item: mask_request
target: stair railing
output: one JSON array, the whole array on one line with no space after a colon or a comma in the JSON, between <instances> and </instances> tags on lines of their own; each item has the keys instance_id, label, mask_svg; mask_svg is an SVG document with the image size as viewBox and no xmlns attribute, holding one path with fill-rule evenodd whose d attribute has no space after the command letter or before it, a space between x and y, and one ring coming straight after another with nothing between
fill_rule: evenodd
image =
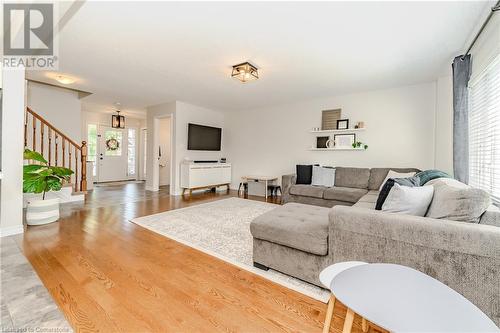
<instances>
[{"instance_id":1,"label":"stair railing","mask_svg":"<svg viewBox=\"0 0 500 333\"><path fill-rule=\"evenodd\" d=\"M74 175L71 178L71 183L74 184L74 192L85 192L87 189L86 168L87 150L87 145L86 141L82 141L81 145L71 139L38 114L28 107L25 114L24 133L24 144L25 148L38 152L48 161L49 165L66 167L74 171Z\"/></svg>"}]
</instances>

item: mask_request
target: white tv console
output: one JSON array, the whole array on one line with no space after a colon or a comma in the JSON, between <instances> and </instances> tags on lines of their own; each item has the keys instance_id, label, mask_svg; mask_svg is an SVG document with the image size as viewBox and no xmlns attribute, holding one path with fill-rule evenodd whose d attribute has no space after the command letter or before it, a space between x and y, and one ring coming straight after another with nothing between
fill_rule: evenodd
<instances>
[{"instance_id":1,"label":"white tv console","mask_svg":"<svg viewBox=\"0 0 500 333\"><path fill-rule=\"evenodd\" d=\"M205 163L183 162L181 165L181 176L180 183L183 190L183 196L186 190L189 190L190 197L193 190L223 186L227 186L227 190L229 191L229 186L231 182L231 163Z\"/></svg>"}]
</instances>

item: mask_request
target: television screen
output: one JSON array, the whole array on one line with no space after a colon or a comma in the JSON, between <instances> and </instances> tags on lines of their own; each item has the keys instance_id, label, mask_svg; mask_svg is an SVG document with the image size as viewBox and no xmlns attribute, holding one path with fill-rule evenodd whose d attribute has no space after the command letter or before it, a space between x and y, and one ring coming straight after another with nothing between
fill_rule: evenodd
<instances>
[{"instance_id":1,"label":"television screen","mask_svg":"<svg viewBox=\"0 0 500 333\"><path fill-rule=\"evenodd\" d=\"M188 123L188 150L221 151L221 135L222 129L220 128L206 126Z\"/></svg>"}]
</instances>

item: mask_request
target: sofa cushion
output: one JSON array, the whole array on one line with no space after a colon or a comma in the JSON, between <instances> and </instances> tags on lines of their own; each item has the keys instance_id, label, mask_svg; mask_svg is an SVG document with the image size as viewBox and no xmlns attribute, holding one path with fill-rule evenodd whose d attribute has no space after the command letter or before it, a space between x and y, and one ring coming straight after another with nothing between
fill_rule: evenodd
<instances>
[{"instance_id":1,"label":"sofa cushion","mask_svg":"<svg viewBox=\"0 0 500 333\"><path fill-rule=\"evenodd\" d=\"M297 185L292 185L290 188L290 194L294 195L310 197L319 198L323 198L323 194L325 189L325 187L315 186L309 185L295 184Z\"/></svg>"},{"instance_id":2,"label":"sofa cushion","mask_svg":"<svg viewBox=\"0 0 500 333\"><path fill-rule=\"evenodd\" d=\"M407 178L389 178L382 187L375 207L376 210L382 210L382 207L392 188L396 183L402 186L415 187L420 186L420 178L415 176Z\"/></svg>"},{"instance_id":3,"label":"sofa cushion","mask_svg":"<svg viewBox=\"0 0 500 333\"><path fill-rule=\"evenodd\" d=\"M358 207L370 209L375 209L376 203L379 196L379 191L374 190L370 190L370 191L358 200L353 206L354 207Z\"/></svg>"},{"instance_id":4,"label":"sofa cushion","mask_svg":"<svg viewBox=\"0 0 500 333\"><path fill-rule=\"evenodd\" d=\"M487 210L483 213L480 219L480 224L490 225L493 226L500 227L500 210L497 206L491 205L490 205Z\"/></svg>"},{"instance_id":5,"label":"sofa cushion","mask_svg":"<svg viewBox=\"0 0 500 333\"><path fill-rule=\"evenodd\" d=\"M433 198L434 188L431 186L415 186L417 187L403 186L395 182L381 208L383 212L397 213L424 217Z\"/></svg>"},{"instance_id":6,"label":"sofa cushion","mask_svg":"<svg viewBox=\"0 0 500 333\"><path fill-rule=\"evenodd\" d=\"M335 173L335 169L331 167L315 166L313 166L312 171L312 176L311 185L316 186L334 187Z\"/></svg>"},{"instance_id":7,"label":"sofa cushion","mask_svg":"<svg viewBox=\"0 0 500 333\"><path fill-rule=\"evenodd\" d=\"M415 176L420 178L420 185L422 186L426 184L428 182L435 179L442 178L452 178L450 175L442 171L433 169L431 170L425 170L417 173Z\"/></svg>"},{"instance_id":8,"label":"sofa cushion","mask_svg":"<svg viewBox=\"0 0 500 333\"><path fill-rule=\"evenodd\" d=\"M383 181L384 181L390 170L392 170L399 173L408 173L413 172L415 173L420 171L419 169L411 168L372 168L370 171L370 176L368 188L370 190L379 190L381 186Z\"/></svg>"},{"instance_id":9,"label":"sofa cushion","mask_svg":"<svg viewBox=\"0 0 500 333\"><path fill-rule=\"evenodd\" d=\"M336 167L335 182L335 186L342 187L347 187L356 188L367 189L370 176L370 169L366 168Z\"/></svg>"},{"instance_id":10,"label":"sofa cushion","mask_svg":"<svg viewBox=\"0 0 500 333\"><path fill-rule=\"evenodd\" d=\"M288 203L257 217L250 223L250 230L254 238L260 239L318 255L327 255L328 251L328 227L329 223L328 214L330 210L329 208L307 205L296 203Z\"/></svg>"},{"instance_id":11,"label":"sofa cushion","mask_svg":"<svg viewBox=\"0 0 500 333\"><path fill-rule=\"evenodd\" d=\"M479 223L481 217L491 204L491 200L489 194L483 190L471 187L454 179L444 178L440 178L429 181L425 186L434 186L434 197L428 210L426 216L432 218L475 223Z\"/></svg>"},{"instance_id":12,"label":"sofa cushion","mask_svg":"<svg viewBox=\"0 0 500 333\"><path fill-rule=\"evenodd\" d=\"M368 192L368 190L364 189L345 187L339 187L335 186L335 187L325 189L323 194L323 198L329 200L335 200L354 203L356 202Z\"/></svg>"},{"instance_id":13,"label":"sofa cushion","mask_svg":"<svg viewBox=\"0 0 500 333\"><path fill-rule=\"evenodd\" d=\"M297 174L296 180L296 184L311 184L312 176L312 170L313 166L311 165L296 165L296 176Z\"/></svg>"}]
</instances>

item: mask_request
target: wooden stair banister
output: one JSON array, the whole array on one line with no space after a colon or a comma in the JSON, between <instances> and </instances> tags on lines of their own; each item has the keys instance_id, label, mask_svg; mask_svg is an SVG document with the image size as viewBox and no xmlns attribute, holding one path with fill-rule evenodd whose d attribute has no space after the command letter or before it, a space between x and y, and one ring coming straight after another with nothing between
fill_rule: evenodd
<instances>
[{"instance_id":1,"label":"wooden stair banister","mask_svg":"<svg viewBox=\"0 0 500 333\"><path fill-rule=\"evenodd\" d=\"M26 112L24 128L25 128L24 139L25 148L38 152L48 161L50 166L54 160L56 167L60 164L64 167L68 160L69 169L74 170L74 192L85 192L87 189L86 168L87 150L87 144L84 140L80 145L70 138L30 108L26 107ZM32 134L31 140L28 140L28 132L29 122L31 122ZM72 151L74 151L74 155L75 163L72 168ZM45 141L47 144L47 150L44 149ZM38 145L37 137L38 133L40 141ZM31 146L30 148L27 141L31 141ZM48 151L48 156L46 156L45 151ZM40 128L36 127L39 122ZM47 132L47 139L44 138ZM45 132L45 127L49 130ZM61 144L61 150L58 149Z\"/></svg>"}]
</instances>

